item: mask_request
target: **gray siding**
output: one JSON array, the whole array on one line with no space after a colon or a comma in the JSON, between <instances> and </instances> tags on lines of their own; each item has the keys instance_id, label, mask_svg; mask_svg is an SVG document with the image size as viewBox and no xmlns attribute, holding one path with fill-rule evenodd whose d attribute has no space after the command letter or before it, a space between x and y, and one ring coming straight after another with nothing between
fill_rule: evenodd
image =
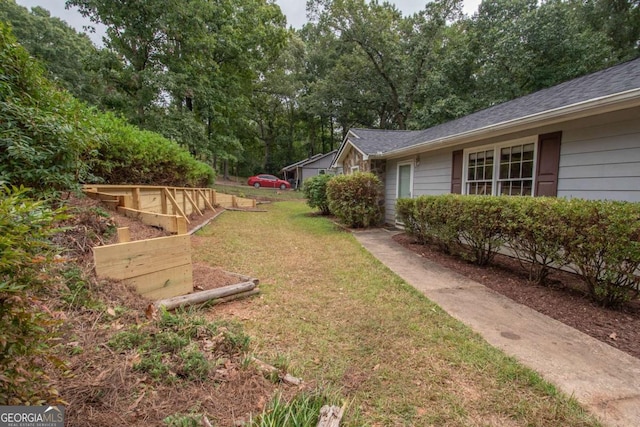
<instances>
[{"instance_id":1,"label":"gray siding","mask_svg":"<svg viewBox=\"0 0 640 427\"><path fill-rule=\"evenodd\" d=\"M446 194L450 192L451 182L451 162L452 150L440 150L435 152L423 153L420 156L420 163L414 166L413 188L412 192L415 197L422 195L433 195ZM385 196L385 221L390 224L395 223L395 211L397 176L397 165L401 162L411 160L415 161L416 156L394 160L389 160L387 164Z\"/></svg>"},{"instance_id":2,"label":"gray siding","mask_svg":"<svg viewBox=\"0 0 640 427\"><path fill-rule=\"evenodd\" d=\"M562 139L558 191L558 197L577 197L589 199L604 199L634 201L640 201L640 120L634 119L580 127L565 131Z\"/></svg>"},{"instance_id":3,"label":"gray siding","mask_svg":"<svg viewBox=\"0 0 640 427\"><path fill-rule=\"evenodd\" d=\"M333 159L333 155L329 155L331 156L326 156L314 162L307 164L302 167L301 175L302 183L306 179L318 175L321 169L328 170L330 167Z\"/></svg>"}]
</instances>

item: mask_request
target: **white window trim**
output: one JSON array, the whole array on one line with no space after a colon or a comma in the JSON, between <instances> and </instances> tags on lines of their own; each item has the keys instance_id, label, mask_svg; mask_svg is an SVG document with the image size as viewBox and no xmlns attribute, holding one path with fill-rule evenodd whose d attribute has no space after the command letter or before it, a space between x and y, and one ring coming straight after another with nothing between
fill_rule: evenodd
<instances>
[{"instance_id":1,"label":"white window trim","mask_svg":"<svg viewBox=\"0 0 640 427\"><path fill-rule=\"evenodd\" d=\"M410 198L414 198L415 194L414 193L414 185L415 163L413 160L398 162L396 168L396 199L398 199L400 190L399 186L400 182L400 167L403 166L410 165L411 167L410 181L409 185L410 189L410 194L411 194Z\"/></svg>"},{"instance_id":2,"label":"white window trim","mask_svg":"<svg viewBox=\"0 0 640 427\"><path fill-rule=\"evenodd\" d=\"M352 173L361 171L360 170L360 169L359 165L355 165L357 166L351 166L350 171Z\"/></svg>"},{"instance_id":3,"label":"white window trim","mask_svg":"<svg viewBox=\"0 0 640 427\"><path fill-rule=\"evenodd\" d=\"M532 181L532 196L535 196L536 180L536 175L538 160L538 136L536 135L502 142L493 144L489 144L481 146L467 148L463 150L463 159L462 194L467 195L468 158L470 153L482 151L486 151L492 149L494 150L494 163L492 181L492 195L497 195L498 190L500 150L505 147L513 146L517 145L534 144L533 172Z\"/></svg>"}]
</instances>

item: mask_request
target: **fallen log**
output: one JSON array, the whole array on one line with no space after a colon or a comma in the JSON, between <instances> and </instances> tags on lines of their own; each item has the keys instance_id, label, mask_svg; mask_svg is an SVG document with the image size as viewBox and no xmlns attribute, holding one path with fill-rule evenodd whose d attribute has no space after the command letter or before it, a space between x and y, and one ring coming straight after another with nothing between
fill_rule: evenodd
<instances>
[{"instance_id":1,"label":"fallen log","mask_svg":"<svg viewBox=\"0 0 640 427\"><path fill-rule=\"evenodd\" d=\"M248 281L209 290L202 291L194 293L156 301L155 305L158 309L162 306L169 310L182 306L187 306L206 302L212 300L218 299L252 291L256 287L256 283L253 281Z\"/></svg>"},{"instance_id":2,"label":"fallen log","mask_svg":"<svg viewBox=\"0 0 640 427\"><path fill-rule=\"evenodd\" d=\"M321 408L320 413L320 417L318 423L316 427L339 427L344 411L344 407L342 408L335 406L326 405Z\"/></svg>"},{"instance_id":3,"label":"fallen log","mask_svg":"<svg viewBox=\"0 0 640 427\"><path fill-rule=\"evenodd\" d=\"M293 376L287 373L283 374L275 367L264 362L252 356L251 359L258 367L261 370L268 373L277 372L280 379L284 382L291 385L299 385L303 382L302 379Z\"/></svg>"}]
</instances>

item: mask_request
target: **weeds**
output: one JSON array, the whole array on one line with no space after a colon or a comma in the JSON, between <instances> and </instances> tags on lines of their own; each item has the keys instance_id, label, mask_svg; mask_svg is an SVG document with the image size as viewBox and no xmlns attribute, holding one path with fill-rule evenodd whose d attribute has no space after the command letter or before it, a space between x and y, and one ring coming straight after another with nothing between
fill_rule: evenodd
<instances>
[{"instance_id":1,"label":"weeds","mask_svg":"<svg viewBox=\"0 0 640 427\"><path fill-rule=\"evenodd\" d=\"M239 326L231 323L214 323L185 311L174 313L162 310L158 321L153 324L131 327L114 335L109 342L110 347L118 351L133 351L137 353L137 361L133 365L133 369L147 374L156 381L170 384L180 379L192 381L203 381L209 377L221 355L242 353L248 348L249 337L243 333Z\"/></svg>"},{"instance_id":2,"label":"weeds","mask_svg":"<svg viewBox=\"0 0 640 427\"><path fill-rule=\"evenodd\" d=\"M318 392L303 392L294 397L291 401L287 402L281 394L277 394L263 413L250 422L250 427L279 427L283 426L294 427L300 427L315 426L318 422L320 410L324 405L330 404L330 398L323 394Z\"/></svg>"}]
</instances>

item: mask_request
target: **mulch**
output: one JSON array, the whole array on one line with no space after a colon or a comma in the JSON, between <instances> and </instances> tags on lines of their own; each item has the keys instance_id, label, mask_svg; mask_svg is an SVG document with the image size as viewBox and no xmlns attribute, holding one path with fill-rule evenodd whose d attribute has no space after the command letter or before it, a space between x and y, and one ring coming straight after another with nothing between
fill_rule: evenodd
<instances>
[{"instance_id":1,"label":"mulch","mask_svg":"<svg viewBox=\"0 0 640 427\"><path fill-rule=\"evenodd\" d=\"M517 260L498 254L490 266L481 267L456 257L442 253L435 246L418 244L409 234L397 234L393 239L406 248L428 259L453 270L519 303L542 313L635 357L640 359L640 301L633 301L615 309L603 307L591 301L586 294L585 287L577 275L563 271L555 271L550 275L547 286L536 285L530 282L527 276L522 270Z\"/></svg>"}]
</instances>

